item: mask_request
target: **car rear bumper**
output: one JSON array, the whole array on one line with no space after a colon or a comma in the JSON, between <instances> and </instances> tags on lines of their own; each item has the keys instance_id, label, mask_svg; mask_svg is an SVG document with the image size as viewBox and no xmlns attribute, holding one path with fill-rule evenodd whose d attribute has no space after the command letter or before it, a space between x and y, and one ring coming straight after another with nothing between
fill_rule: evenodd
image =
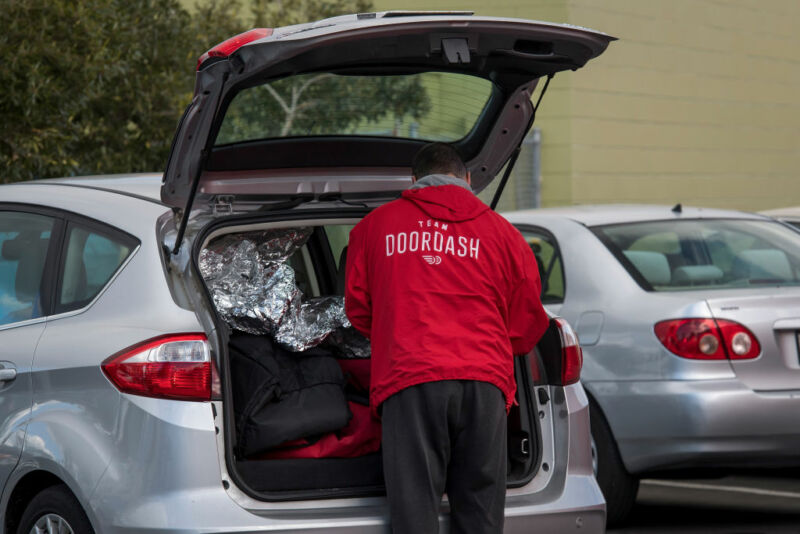
<instances>
[{"instance_id":1,"label":"car rear bumper","mask_svg":"<svg viewBox=\"0 0 800 534\"><path fill-rule=\"evenodd\" d=\"M132 533L313 532L386 533L389 529L387 508L383 497L263 503L247 500L239 502L234 497L238 492L234 486L223 487L212 408L206 403L185 403L124 396L120 432L130 438L120 441L116 456L102 477L87 505L88 512L96 531L113 534ZM558 389L549 405L554 413L569 413L552 438L560 457L550 458L550 469L525 486L508 491L505 533L549 532L604 532L605 506L602 495L591 473L591 461L588 455L588 417L586 395L578 385ZM443 532L449 531L447 513L440 517Z\"/></svg>"},{"instance_id":2,"label":"car rear bumper","mask_svg":"<svg viewBox=\"0 0 800 534\"><path fill-rule=\"evenodd\" d=\"M170 495L153 495L148 499L118 511L118 515L99 525L103 532L116 534L173 533L229 533L259 532L282 533L296 532L387 533L390 527L383 498L367 499L360 511L356 508L315 508L320 502L297 502L290 508L277 512L262 511L257 515L235 505L223 488L200 488ZM508 534L516 533L543 532L554 533L579 531L591 534L601 534L605 528L605 502L592 476L570 476L556 499L545 503L537 503L536 498L528 499L509 498L507 502L504 532ZM443 514L440 518L441 532L449 532L449 517Z\"/></svg>"},{"instance_id":3,"label":"car rear bumper","mask_svg":"<svg viewBox=\"0 0 800 534\"><path fill-rule=\"evenodd\" d=\"M800 391L786 392L755 392L736 380L594 382L586 386L598 402L610 424L626 467L632 474L663 469L800 466Z\"/></svg>"}]
</instances>

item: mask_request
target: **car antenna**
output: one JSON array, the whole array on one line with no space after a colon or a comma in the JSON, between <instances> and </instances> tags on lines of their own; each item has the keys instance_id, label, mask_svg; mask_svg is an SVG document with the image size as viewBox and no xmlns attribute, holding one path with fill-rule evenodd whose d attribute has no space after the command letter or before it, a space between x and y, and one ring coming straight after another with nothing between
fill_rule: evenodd
<instances>
[{"instance_id":1,"label":"car antenna","mask_svg":"<svg viewBox=\"0 0 800 534\"><path fill-rule=\"evenodd\" d=\"M674 213L678 214L682 213L682 207L681 203L678 203L670 210Z\"/></svg>"}]
</instances>

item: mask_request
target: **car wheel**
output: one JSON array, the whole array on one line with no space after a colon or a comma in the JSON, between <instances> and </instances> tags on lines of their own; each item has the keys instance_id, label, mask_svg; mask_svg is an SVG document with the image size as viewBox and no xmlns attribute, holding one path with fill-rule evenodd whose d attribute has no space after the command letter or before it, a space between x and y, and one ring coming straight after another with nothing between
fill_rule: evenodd
<instances>
[{"instance_id":1,"label":"car wheel","mask_svg":"<svg viewBox=\"0 0 800 534\"><path fill-rule=\"evenodd\" d=\"M621 524L629 515L635 502L640 480L628 473L623 464L616 444L607 421L596 405L592 401L590 409L592 463L598 483L606 500L607 522L608 526Z\"/></svg>"},{"instance_id":2,"label":"car wheel","mask_svg":"<svg viewBox=\"0 0 800 534\"><path fill-rule=\"evenodd\" d=\"M89 521L80 504L71 492L63 485L56 485L43 490L31 500L21 518L17 534L93 534L93 530Z\"/></svg>"}]
</instances>

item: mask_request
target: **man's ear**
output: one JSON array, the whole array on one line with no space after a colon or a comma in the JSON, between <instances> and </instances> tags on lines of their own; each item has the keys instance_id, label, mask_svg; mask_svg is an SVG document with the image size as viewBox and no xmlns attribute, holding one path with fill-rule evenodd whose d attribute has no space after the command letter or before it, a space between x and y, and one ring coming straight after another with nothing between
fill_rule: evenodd
<instances>
[{"instance_id":1,"label":"man's ear","mask_svg":"<svg viewBox=\"0 0 800 534\"><path fill-rule=\"evenodd\" d=\"M416 176L412 174L411 176L412 184L416 183L418 179L417 178Z\"/></svg>"},{"instance_id":2,"label":"man's ear","mask_svg":"<svg viewBox=\"0 0 800 534\"><path fill-rule=\"evenodd\" d=\"M468 170L466 173L465 180L469 186L470 184L471 186L471 174Z\"/></svg>"}]
</instances>

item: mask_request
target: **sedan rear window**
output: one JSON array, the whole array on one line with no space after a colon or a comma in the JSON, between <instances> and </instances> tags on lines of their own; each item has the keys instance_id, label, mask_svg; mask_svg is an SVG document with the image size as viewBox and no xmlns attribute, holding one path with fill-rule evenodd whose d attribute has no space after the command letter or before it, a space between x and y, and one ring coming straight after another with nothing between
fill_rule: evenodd
<instances>
[{"instance_id":1,"label":"sedan rear window","mask_svg":"<svg viewBox=\"0 0 800 534\"><path fill-rule=\"evenodd\" d=\"M406 138L448 142L463 138L470 132L487 103L494 85L487 80L469 75L438 72L427 72L417 74L374 76L340 75L329 73L312 73L293 76L243 90L236 95L229 105L216 141L217 145L272 138L341 135Z\"/></svg>"},{"instance_id":2,"label":"sedan rear window","mask_svg":"<svg viewBox=\"0 0 800 534\"><path fill-rule=\"evenodd\" d=\"M710 288L746 287L772 285L800 285L800 235L781 224L766 221L727 220L688 220L633 223L598 227L593 230L644 288L653 291L663 291Z\"/></svg>"}]
</instances>

